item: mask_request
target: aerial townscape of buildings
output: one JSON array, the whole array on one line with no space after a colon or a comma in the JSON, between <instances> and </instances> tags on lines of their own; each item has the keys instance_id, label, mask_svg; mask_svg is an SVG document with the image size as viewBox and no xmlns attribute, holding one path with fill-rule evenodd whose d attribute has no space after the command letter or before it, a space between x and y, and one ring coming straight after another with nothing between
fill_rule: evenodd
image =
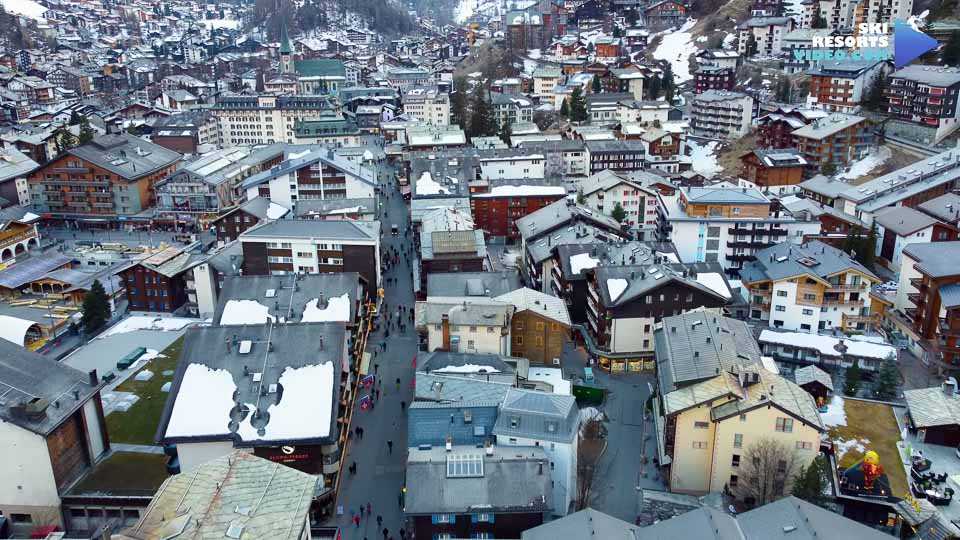
<instances>
[{"instance_id":1,"label":"aerial townscape of buildings","mask_svg":"<svg viewBox=\"0 0 960 540\"><path fill-rule=\"evenodd\" d=\"M0 3L0 539L94 540L229 539L236 540L671 539L957 539L960 534L960 357L960 11L954 3L923 0L482 0L198 2L7 0ZM926 50L904 59L903 41L928 42Z\"/></svg>"}]
</instances>

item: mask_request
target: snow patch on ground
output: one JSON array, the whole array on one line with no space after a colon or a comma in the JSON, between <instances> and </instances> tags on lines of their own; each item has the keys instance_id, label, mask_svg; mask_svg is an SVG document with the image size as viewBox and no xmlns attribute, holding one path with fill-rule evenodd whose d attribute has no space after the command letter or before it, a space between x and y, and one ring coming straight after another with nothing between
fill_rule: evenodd
<instances>
[{"instance_id":1,"label":"snow patch on ground","mask_svg":"<svg viewBox=\"0 0 960 540\"><path fill-rule=\"evenodd\" d=\"M722 46L724 49L731 50L734 48L735 43L737 39L737 35L733 33L728 33L723 40Z\"/></svg>"},{"instance_id":2,"label":"snow patch on ground","mask_svg":"<svg viewBox=\"0 0 960 540\"><path fill-rule=\"evenodd\" d=\"M142 361L147 361L152 360L158 358L165 358L166 356L162 354L156 349L147 349L145 353L137 360Z\"/></svg>"},{"instance_id":3,"label":"snow patch on ground","mask_svg":"<svg viewBox=\"0 0 960 540\"><path fill-rule=\"evenodd\" d=\"M695 171L701 173L709 179L723 171L716 154L720 143L712 141L702 145L694 140L688 140L687 144L691 151L691 162Z\"/></svg>"},{"instance_id":4,"label":"snow patch on ground","mask_svg":"<svg viewBox=\"0 0 960 540\"><path fill-rule=\"evenodd\" d=\"M869 445L869 441L865 439L854 439L850 440L834 440L835 455L841 456L850 450L855 450L861 453L865 452L868 445Z\"/></svg>"},{"instance_id":5,"label":"snow patch on ground","mask_svg":"<svg viewBox=\"0 0 960 540\"><path fill-rule=\"evenodd\" d=\"M608 279L607 284L608 290L610 294L611 300L614 301L621 296L628 286L628 281L625 279L615 278L617 279Z\"/></svg>"},{"instance_id":6,"label":"snow patch on ground","mask_svg":"<svg viewBox=\"0 0 960 540\"><path fill-rule=\"evenodd\" d=\"M688 19L679 30L664 35L659 45L653 54L654 59L667 61L671 64L675 84L679 84L691 79L689 57L698 51L692 40L692 35L689 31L696 23L696 19Z\"/></svg>"},{"instance_id":7,"label":"snow patch on ground","mask_svg":"<svg viewBox=\"0 0 960 540\"><path fill-rule=\"evenodd\" d=\"M837 178L841 179L854 180L866 175L886 162L892 155L891 149L885 146L881 146L877 151L873 151L863 158L852 163L848 170L838 175Z\"/></svg>"},{"instance_id":8,"label":"snow patch on ground","mask_svg":"<svg viewBox=\"0 0 960 540\"><path fill-rule=\"evenodd\" d=\"M101 339L117 334L140 330L174 331L181 330L188 325L199 323L200 319L195 319L172 317L131 316L118 323L97 337Z\"/></svg>"},{"instance_id":9,"label":"snow patch on ground","mask_svg":"<svg viewBox=\"0 0 960 540\"><path fill-rule=\"evenodd\" d=\"M325 309L318 306L319 299L314 299L307 303L302 317L301 322L350 322L350 296L345 292L342 296L330 298Z\"/></svg>"},{"instance_id":10,"label":"snow patch on ground","mask_svg":"<svg viewBox=\"0 0 960 540\"><path fill-rule=\"evenodd\" d=\"M846 426L846 418L843 398L838 394L833 395L825 413L820 414L824 426L828 428L836 426Z\"/></svg>"}]
</instances>

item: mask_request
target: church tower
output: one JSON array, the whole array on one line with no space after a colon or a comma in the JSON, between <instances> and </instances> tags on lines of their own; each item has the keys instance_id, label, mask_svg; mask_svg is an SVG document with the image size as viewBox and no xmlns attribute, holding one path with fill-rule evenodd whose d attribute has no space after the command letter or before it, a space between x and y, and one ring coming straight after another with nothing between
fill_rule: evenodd
<instances>
[{"instance_id":1,"label":"church tower","mask_svg":"<svg viewBox=\"0 0 960 540\"><path fill-rule=\"evenodd\" d=\"M280 47L280 73L290 73L294 72L292 49L285 23L283 23L281 28Z\"/></svg>"}]
</instances>

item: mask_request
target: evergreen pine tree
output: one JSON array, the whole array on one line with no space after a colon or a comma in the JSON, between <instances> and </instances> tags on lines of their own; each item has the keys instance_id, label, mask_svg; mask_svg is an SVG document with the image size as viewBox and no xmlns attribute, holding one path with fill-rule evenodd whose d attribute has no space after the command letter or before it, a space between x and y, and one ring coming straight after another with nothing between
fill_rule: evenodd
<instances>
[{"instance_id":1,"label":"evergreen pine tree","mask_svg":"<svg viewBox=\"0 0 960 540\"><path fill-rule=\"evenodd\" d=\"M758 49L758 45L754 36L751 32L748 37L746 48L746 57L751 57L756 55Z\"/></svg>"},{"instance_id":2,"label":"evergreen pine tree","mask_svg":"<svg viewBox=\"0 0 960 540\"><path fill-rule=\"evenodd\" d=\"M818 10L815 16L812 24L814 29L824 29L827 27L827 23L822 13Z\"/></svg>"},{"instance_id":3,"label":"evergreen pine tree","mask_svg":"<svg viewBox=\"0 0 960 540\"><path fill-rule=\"evenodd\" d=\"M80 130L78 140L78 144L83 145L90 143L95 137L95 133L89 122L88 118L85 115L80 117Z\"/></svg>"},{"instance_id":4,"label":"evergreen pine tree","mask_svg":"<svg viewBox=\"0 0 960 540\"><path fill-rule=\"evenodd\" d=\"M495 130L495 123L492 117L490 107L486 99L486 88L481 84L475 88L471 101L471 108L470 127L469 131L470 137L476 137L492 135Z\"/></svg>"},{"instance_id":5,"label":"evergreen pine tree","mask_svg":"<svg viewBox=\"0 0 960 540\"><path fill-rule=\"evenodd\" d=\"M512 133L512 127L508 117L500 126L500 131L499 135L502 141L509 146Z\"/></svg>"},{"instance_id":6,"label":"evergreen pine tree","mask_svg":"<svg viewBox=\"0 0 960 540\"><path fill-rule=\"evenodd\" d=\"M881 111L885 102L883 92L886 85L886 72L881 68L874 76L870 82L870 84L864 105L866 109L876 112Z\"/></svg>"},{"instance_id":7,"label":"evergreen pine tree","mask_svg":"<svg viewBox=\"0 0 960 540\"><path fill-rule=\"evenodd\" d=\"M104 326L110 317L110 303L103 286L99 280L95 280L85 297L82 306L82 314L81 323L86 334L91 335Z\"/></svg>"},{"instance_id":8,"label":"evergreen pine tree","mask_svg":"<svg viewBox=\"0 0 960 540\"><path fill-rule=\"evenodd\" d=\"M626 211L618 200L611 211L611 217L617 221L618 223L623 224L626 218Z\"/></svg>"},{"instance_id":9,"label":"evergreen pine tree","mask_svg":"<svg viewBox=\"0 0 960 540\"><path fill-rule=\"evenodd\" d=\"M591 89L593 93L600 93L602 90L601 83L599 77L600 76L594 76L593 80L592 81L592 87Z\"/></svg>"},{"instance_id":10,"label":"evergreen pine tree","mask_svg":"<svg viewBox=\"0 0 960 540\"><path fill-rule=\"evenodd\" d=\"M862 255L859 260L865 267L872 270L873 269L876 256L876 249L877 235L876 224L874 223L861 247Z\"/></svg>"},{"instance_id":11,"label":"evergreen pine tree","mask_svg":"<svg viewBox=\"0 0 960 540\"><path fill-rule=\"evenodd\" d=\"M586 200L583 192L580 188L577 192L576 202L582 205L586 203Z\"/></svg>"},{"instance_id":12,"label":"evergreen pine tree","mask_svg":"<svg viewBox=\"0 0 960 540\"><path fill-rule=\"evenodd\" d=\"M674 75L672 71L672 65L668 62L665 66L661 83L662 88L667 101L672 103L675 90L674 79Z\"/></svg>"},{"instance_id":13,"label":"evergreen pine tree","mask_svg":"<svg viewBox=\"0 0 960 540\"><path fill-rule=\"evenodd\" d=\"M564 119L569 118L570 111L567 98L566 100L565 98L562 102L560 110L560 114Z\"/></svg>"},{"instance_id":14,"label":"evergreen pine tree","mask_svg":"<svg viewBox=\"0 0 960 540\"><path fill-rule=\"evenodd\" d=\"M953 31L947 43L944 47L941 57L942 62L948 65L955 66L960 63L960 31Z\"/></svg>"},{"instance_id":15,"label":"evergreen pine tree","mask_svg":"<svg viewBox=\"0 0 960 540\"><path fill-rule=\"evenodd\" d=\"M74 147L76 142L75 137L64 127L62 126L57 129L54 141L56 150L59 155Z\"/></svg>"},{"instance_id":16,"label":"evergreen pine tree","mask_svg":"<svg viewBox=\"0 0 960 540\"><path fill-rule=\"evenodd\" d=\"M897 389L899 382L899 373L894 358L893 353L882 362L878 375L876 388L878 396L882 399L890 399L896 397Z\"/></svg>"},{"instance_id":17,"label":"evergreen pine tree","mask_svg":"<svg viewBox=\"0 0 960 540\"><path fill-rule=\"evenodd\" d=\"M574 88L571 93L570 100L571 101L569 113L571 121L578 122L582 122L587 120L586 100L579 86Z\"/></svg>"},{"instance_id":18,"label":"evergreen pine tree","mask_svg":"<svg viewBox=\"0 0 960 540\"><path fill-rule=\"evenodd\" d=\"M458 77L454 79L453 91L450 97L450 108L453 123L464 129L467 127L466 121L467 119L467 85L465 77Z\"/></svg>"},{"instance_id":19,"label":"evergreen pine tree","mask_svg":"<svg viewBox=\"0 0 960 540\"><path fill-rule=\"evenodd\" d=\"M648 97L651 100L657 100L660 94L661 85L659 76L654 75L651 78L647 87Z\"/></svg>"},{"instance_id":20,"label":"evergreen pine tree","mask_svg":"<svg viewBox=\"0 0 960 540\"><path fill-rule=\"evenodd\" d=\"M860 387L861 381L861 374L858 361L854 360L853 364L847 368L845 373L844 392L847 396L855 397Z\"/></svg>"},{"instance_id":21,"label":"evergreen pine tree","mask_svg":"<svg viewBox=\"0 0 960 540\"><path fill-rule=\"evenodd\" d=\"M70 118L68 124L72 126L80 124L81 120L81 118L79 114L78 114L76 110L72 110Z\"/></svg>"},{"instance_id":22,"label":"evergreen pine tree","mask_svg":"<svg viewBox=\"0 0 960 540\"><path fill-rule=\"evenodd\" d=\"M826 481L825 474L826 466L822 457L818 455L809 465L801 468L795 479L792 491L792 495L813 504L820 505L826 500L823 494L823 488Z\"/></svg>"},{"instance_id":23,"label":"evergreen pine tree","mask_svg":"<svg viewBox=\"0 0 960 540\"><path fill-rule=\"evenodd\" d=\"M777 95L777 100L783 103L789 103L791 98L791 91L792 89L790 81L787 77L782 77L778 80Z\"/></svg>"}]
</instances>

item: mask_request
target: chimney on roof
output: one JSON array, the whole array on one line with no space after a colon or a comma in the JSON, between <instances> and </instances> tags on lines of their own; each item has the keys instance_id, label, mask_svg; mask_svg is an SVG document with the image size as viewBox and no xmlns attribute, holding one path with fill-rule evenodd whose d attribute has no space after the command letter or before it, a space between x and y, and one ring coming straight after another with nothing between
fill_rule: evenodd
<instances>
[{"instance_id":1,"label":"chimney on roof","mask_svg":"<svg viewBox=\"0 0 960 540\"><path fill-rule=\"evenodd\" d=\"M94 369L88 372L89 380L91 386L96 386L100 383L99 382L97 371L98 370Z\"/></svg>"},{"instance_id":2,"label":"chimney on roof","mask_svg":"<svg viewBox=\"0 0 960 540\"><path fill-rule=\"evenodd\" d=\"M321 334L319 337L318 335L319 350L322 351L324 350L324 338Z\"/></svg>"},{"instance_id":3,"label":"chimney on roof","mask_svg":"<svg viewBox=\"0 0 960 540\"><path fill-rule=\"evenodd\" d=\"M538 475L542 475L543 473L543 461L539 461L538 464Z\"/></svg>"}]
</instances>

